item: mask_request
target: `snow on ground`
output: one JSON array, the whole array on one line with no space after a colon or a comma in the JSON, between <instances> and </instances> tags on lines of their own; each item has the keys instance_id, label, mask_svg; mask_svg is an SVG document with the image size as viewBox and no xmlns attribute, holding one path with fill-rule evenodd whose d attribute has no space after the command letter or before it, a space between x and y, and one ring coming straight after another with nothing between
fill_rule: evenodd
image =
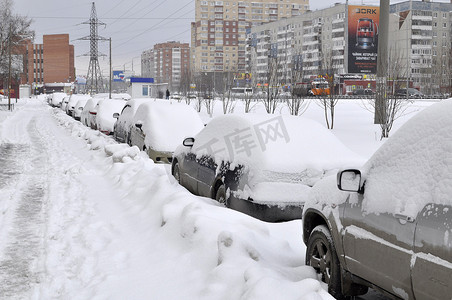
<instances>
[{"instance_id":1,"label":"snow on ground","mask_svg":"<svg viewBox=\"0 0 452 300\"><path fill-rule=\"evenodd\" d=\"M0 299L261 299L332 299L317 280L313 269L304 265L305 246L302 242L301 222L297 221L275 224L265 223L218 205L215 201L191 195L169 175L169 166L155 164L136 148L114 142L111 138L85 127L57 108L50 108L42 99L19 100L14 112L0 112ZM352 150L368 158L380 145L378 127L372 124L372 115L363 109L358 101L342 102L338 107L334 133ZM323 122L321 109L312 103L305 116ZM401 118L396 127L405 121Z\"/></svg>"}]
</instances>

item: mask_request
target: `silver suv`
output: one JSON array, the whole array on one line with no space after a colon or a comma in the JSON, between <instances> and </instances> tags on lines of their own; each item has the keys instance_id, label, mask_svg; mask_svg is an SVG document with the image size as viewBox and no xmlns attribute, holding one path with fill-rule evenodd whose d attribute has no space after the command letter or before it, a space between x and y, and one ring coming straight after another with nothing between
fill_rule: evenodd
<instances>
[{"instance_id":1,"label":"silver suv","mask_svg":"<svg viewBox=\"0 0 452 300\"><path fill-rule=\"evenodd\" d=\"M320 181L315 185L304 207L303 218L303 239L307 246L306 263L315 269L322 281L328 284L328 292L338 299L366 293L368 288L374 288L394 299L451 299L452 293L452 100L446 100L425 109L412 118L384 143L362 168L339 171L336 178L331 176Z\"/></svg>"}]
</instances>

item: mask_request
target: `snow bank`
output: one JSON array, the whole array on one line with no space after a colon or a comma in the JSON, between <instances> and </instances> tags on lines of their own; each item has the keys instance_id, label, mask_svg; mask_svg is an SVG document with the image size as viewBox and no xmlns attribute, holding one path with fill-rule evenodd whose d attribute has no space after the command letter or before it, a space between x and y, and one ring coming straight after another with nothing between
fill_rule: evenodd
<instances>
[{"instance_id":1,"label":"snow bank","mask_svg":"<svg viewBox=\"0 0 452 300\"><path fill-rule=\"evenodd\" d=\"M301 226L297 221L280 224L268 224L224 207L210 199L195 196L179 185L169 173L169 166L155 164L135 147L115 143L112 139L87 128L55 109L54 116L73 136L85 140L90 149L94 151L95 161L102 166L106 176L111 179L112 189L122 191L120 203L112 203L108 206L120 206L123 214L128 221L115 220L122 229L130 227L133 232L140 231L141 236L146 238L138 241L130 239L129 249L120 248L109 260L117 263L106 268L104 261L90 261L96 268L91 271L82 267L80 276L86 280L94 278L89 285L81 286L76 283L66 286L67 290L59 290L67 296L95 299L146 299L150 297L157 299L294 299L333 299L325 290L325 286L319 282L313 269L304 265L304 248L295 247L284 238L288 230ZM107 230L101 226L90 229L98 231L99 236L86 236L88 243L95 242L90 248L104 252L107 246L101 237L116 239L111 228ZM92 277L92 272L103 270L102 276ZM62 283L54 281L52 289ZM70 279L59 278L61 282ZM116 247L114 242L110 247Z\"/></svg>"}]
</instances>

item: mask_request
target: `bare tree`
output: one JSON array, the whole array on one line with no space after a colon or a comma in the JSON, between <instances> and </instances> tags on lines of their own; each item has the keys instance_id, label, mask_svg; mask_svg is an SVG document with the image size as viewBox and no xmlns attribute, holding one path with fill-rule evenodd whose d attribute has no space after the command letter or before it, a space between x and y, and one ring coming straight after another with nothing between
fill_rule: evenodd
<instances>
[{"instance_id":1,"label":"bare tree","mask_svg":"<svg viewBox=\"0 0 452 300\"><path fill-rule=\"evenodd\" d=\"M318 99L316 101L323 109L327 128L333 130L334 126L335 108L337 104L339 99L338 92L335 88L335 74L336 70L335 65L333 58L332 51L330 50L328 51L324 51L322 62L322 70L321 72L327 83L328 88L321 88L317 95Z\"/></svg>"},{"instance_id":2,"label":"bare tree","mask_svg":"<svg viewBox=\"0 0 452 300\"><path fill-rule=\"evenodd\" d=\"M391 48L388 56L388 73L387 75L388 81L386 85L389 89L387 88L385 101L382 109L379 109L381 115L377 115L377 118L382 121L380 125L381 131L381 139L390 137L388 136L393 126L395 120L404 115L408 106L412 102L405 96L397 96L395 92L402 84L405 85L403 72L405 60L400 56L400 52L395 48ZM371 99L368 103L373 113L375 111L376 99Z\"/></svg>"},{"instance_id":3,"label":"bare tree","mask_svg":"<svg viewBox=\"0 0 452 300\"><path fill-rule=\"evenodd\" d=\"M193 78L191 70L184 69L183 73L181 75L180 91L179 91L189 102L187 103L188 105L190 101L189 96L188 98L191 87L192 82L193 84Z\"/></svg>"},{"instance_id":4,"label":"bare tree","mask_svg":"<svg viewBox=\"0 0 452 300\"><path fill-rule=\"evenodd\" d=\"M307 96L307 86L303 83L304 71L302 61L302 56L300 52L299 54L293 55L292 60L291 66L292 70L291 75L291 81L292 87L290 91L290 97L287 97L285 101L288 107L290 114L297 116L302 114L306 111L308 107Z\"/></svg>"},{"instance_id":5,"label":"bare tree","mask_svg":"<svg viewBox=\"0 0 452 300\"><path fill-rule=\"evenodd\" d=\"M265 77L266 85L264 89L265 93L262 94L261 102L263 102L265 109L267 113L272 114L275 112L278 105L278 100L279 87L278 74L279 62L277 54L270 54L268 61L268 68Z\"/></svg>"},{"instance_id":6,"label":"bare tree","mask_svg":"<svg viewBox=\"0 0 452 300\"><path fill-rule=\"evenodd\" d=\"M234 81L233 74L231 73L225 73L223 77L223 84L224 90L221 96L222 106L224 115L225 114L234 112L236 101L235 95L232 93L232 89Z\"/></svg>"},{"instance_id":7,"label":"bare tree","mask_svg":"<svg viewBox=\"0 0 452 300\"><path fill-rule=\"evenodd\" d=\"M15 69L13 65L22 65L22 63L12 65L12 56L19 52L20 45L24 44L26 40L32 41L34 38L34 31L30 30L30 27L32 20L25 17L13 14L12 10L13 4L13 0L0 0L0 75L8 81L7 86L10 86L9 78L18 76L24 70Z\"/></svg>"}]
</instances>

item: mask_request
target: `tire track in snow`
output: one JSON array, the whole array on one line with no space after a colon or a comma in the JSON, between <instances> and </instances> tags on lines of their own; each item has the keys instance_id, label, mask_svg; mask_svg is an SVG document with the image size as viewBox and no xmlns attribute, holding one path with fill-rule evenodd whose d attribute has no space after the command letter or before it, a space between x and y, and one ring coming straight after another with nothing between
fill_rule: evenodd
<instances>
[{"instance_id":1,"label":"tire track in snow","mask_svg":"<svg viewBox=\"0 0 452 300\"><path fill-rule=\"evenodd\" d=\"M33 284L39 282L39 272L38 265L43 246L43 233L46 199L46 183L47 163L45 146L41 141L36 126L36 116L35 114L26 126L31 139L31 145L27 146L28 151L24 156L25 160L23 163L25 167L21 171L20 177L21 181L17 186L16 193L12 196L12 201L15 201L15 209L10 228L7 234L6 244L3 249L3 254L0 260L0 299L28 299ZM10 164L12 169L17 171L14 162Z\"/></svg>"}]
</instances>

